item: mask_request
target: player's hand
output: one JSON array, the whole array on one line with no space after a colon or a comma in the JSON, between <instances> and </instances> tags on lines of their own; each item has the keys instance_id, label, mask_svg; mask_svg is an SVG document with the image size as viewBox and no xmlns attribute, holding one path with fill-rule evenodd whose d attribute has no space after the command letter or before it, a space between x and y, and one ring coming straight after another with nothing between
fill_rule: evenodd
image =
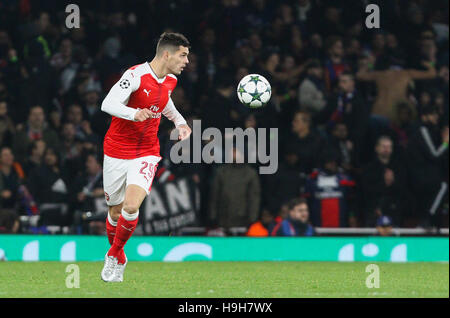
<instances>
[{"instance_id":1,"label":"player's hand","mask_svg":"<svg viewBox=\"0 0 450 318\"><path fill-rule=\"evenodd\" d=\"M181 125L177 127L177 128L179 132L178 140L184 140L188 138L189 138L190 134L191 134L191 130L189 126L187 125Z\"/></svg>"},{"instance_id":2,"label":"player's hand","mask_svg":"<svg viewBox=\"0 0 450 318\"><path fill-rule=\"evenodd\" d=\"M134 120L138 122L141 122L149 118L153 118L151 117L155 115L155 113L151 112L149 109L145 108L140 110L135 114Z\"/></svg>"}]
</instances>

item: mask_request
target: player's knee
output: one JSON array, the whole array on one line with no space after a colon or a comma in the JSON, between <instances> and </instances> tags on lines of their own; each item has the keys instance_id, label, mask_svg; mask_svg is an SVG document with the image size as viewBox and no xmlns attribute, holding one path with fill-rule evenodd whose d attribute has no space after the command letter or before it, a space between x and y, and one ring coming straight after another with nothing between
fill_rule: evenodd
<instances>
[{"instance_id":1,"label":"player's knee","mask_svg":"<svg viewBox=\"0 0 450 318\"><path fill-rule=\"evenodd\" d=\"M122 208L122 205L117 205L119 206L109 207L109 214L112 220L116 222L117 222L120 216Z\"/></svg>"},{"instance_id":2,"label":"player's knee","mask_svg":"<svg viewBox=\"0 0 450 318\"><path fill-rule=\"evenodd\" d=\"M139 208L139 204L136 202L124 202L123 209L126 212L131 214L136 213L138 212Z\"/></svg>"}]
</instances>

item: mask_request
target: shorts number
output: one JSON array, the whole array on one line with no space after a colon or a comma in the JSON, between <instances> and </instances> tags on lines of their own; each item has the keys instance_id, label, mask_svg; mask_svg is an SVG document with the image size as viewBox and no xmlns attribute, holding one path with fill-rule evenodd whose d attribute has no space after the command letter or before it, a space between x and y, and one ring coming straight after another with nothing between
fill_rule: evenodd
<instances>
[{"instance_id":1,"label":"shorts number","mask_svg":"<svg viewBox=\"0 0 450 318\"><path fill-rule=\"evenodd\" d=\"M154 177L156 169L156 165L146 162L141 162L142 166L139 173L144 175L144 176L147 180L148 181L152 179ZM147 169L148 171L146 172L145 170Z\"/></svg>"}]
</instances>

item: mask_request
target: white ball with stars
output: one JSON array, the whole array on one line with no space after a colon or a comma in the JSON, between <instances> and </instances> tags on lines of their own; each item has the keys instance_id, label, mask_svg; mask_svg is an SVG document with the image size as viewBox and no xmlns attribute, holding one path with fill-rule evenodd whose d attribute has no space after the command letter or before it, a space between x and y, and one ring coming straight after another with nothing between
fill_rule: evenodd
<instances>
[{"instance_id":1,"label":"white ball with stars","mask_svg":"<svg viewBox=\"0 0 450 318\"><path fill-rule=\"evenodd\" d=\"M246 106L252 108L258 108L264 106L270 100L271 94L271 88L270 84L267 79L262 76L258 74L249 74L242 78L238 85L237 90L237 95L240 102Z\"/></svg>"}]
</instances>

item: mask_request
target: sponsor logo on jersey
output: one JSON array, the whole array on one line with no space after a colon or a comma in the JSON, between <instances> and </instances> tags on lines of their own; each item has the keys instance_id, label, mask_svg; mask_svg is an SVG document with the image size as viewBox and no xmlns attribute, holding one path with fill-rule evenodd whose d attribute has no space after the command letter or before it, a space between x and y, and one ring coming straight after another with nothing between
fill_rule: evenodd
<instances>
[{"instance_id":1,"label":"sponsor logo on jersey","mask_svg":"<svg viewBox=\"0 0 450 318\"><path fill-rule=\"evenodd\" d=\"M144 89L143 90L146 94L148 98L149 96L149 92L150 94L151 90Z\"/></svg>"}]
</instances>

